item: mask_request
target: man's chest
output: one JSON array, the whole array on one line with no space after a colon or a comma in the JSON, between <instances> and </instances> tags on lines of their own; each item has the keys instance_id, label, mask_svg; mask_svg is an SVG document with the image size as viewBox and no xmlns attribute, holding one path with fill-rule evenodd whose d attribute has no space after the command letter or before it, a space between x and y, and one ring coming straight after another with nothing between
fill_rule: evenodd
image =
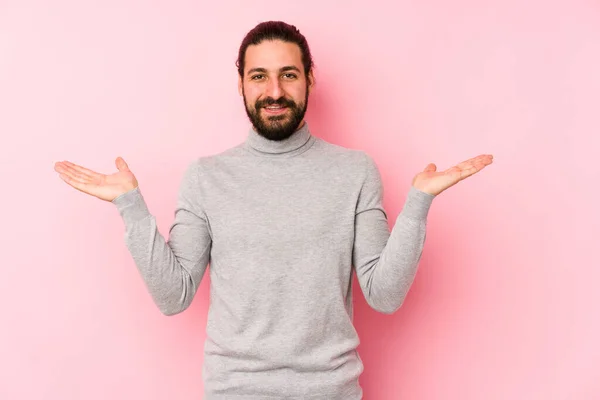
<instances>
[{"instance_id":1,"label":"man's chest","mask_svg":"<svg viewBox=\"0 0 600 400\"><path fill-rule=\"evenodd\" d=\"M284 176L274 173L255 174L251 179L243 179L239 176L233 176L212 186L210 195L204 200L206 216L210 227L213 243L213 247L234 250L263 249L298 249L301 243L312 244L328 242L334 245L339 242L346 242L353 237L355 211L360 188L349 184L333 170L329 173L321 171L313 174L305 173L298 176L291 174Z\"/></svg>"}]
</instances>

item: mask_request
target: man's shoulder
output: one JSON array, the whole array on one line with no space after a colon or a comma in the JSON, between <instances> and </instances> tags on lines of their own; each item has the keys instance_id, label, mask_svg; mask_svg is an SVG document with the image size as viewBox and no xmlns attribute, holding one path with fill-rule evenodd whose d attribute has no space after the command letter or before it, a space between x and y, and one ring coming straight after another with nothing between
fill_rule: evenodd
<instances>
[{"instance_id":1,"label":"man's shoulder","mask_svg":"<svg viewBox=\"0 0 600 400\"><path fill-rule=\"evenodd\" d=\"M215 153L198 156L190 161L190 167L199 168L208 168L213 167L218 164L223 162L232 161L239 158L243 155L242 145L240 144Z\"/></svg>"},{"instance_id":2,"label":"man's shoulder","mask_svg":"<svg viewBox=\"0 0 600 400\"><path fill-rule=\"evenodd\" d=\"M346 147L341 145L330 142L318 137L315 146L319 153L337 161L351 164L359 168L364 168L366 163L372 163L373 159L365 150Z\"/></svg>"}]
</instances>

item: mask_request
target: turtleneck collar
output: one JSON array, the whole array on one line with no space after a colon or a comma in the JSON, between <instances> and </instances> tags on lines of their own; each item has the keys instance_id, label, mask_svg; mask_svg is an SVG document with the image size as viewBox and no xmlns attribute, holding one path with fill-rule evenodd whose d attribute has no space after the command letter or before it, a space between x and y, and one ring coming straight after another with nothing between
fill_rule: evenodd
<instances>
[{"instance_id":1,"label":"turtleneck collar","mask_svg":"<svg viewBox=\"0 0 600 400\"><path fill-rule=\"evenodd\" d=\"M274 141L267 139L261 135L252 126L244 143L244 147L251 152L258 155L270 157L288 157L297 155L307 150L315 142L315 137L311 135L308 124L305 120L301 127L285 140L278 141Z\"/></svg>"}]
</instances>

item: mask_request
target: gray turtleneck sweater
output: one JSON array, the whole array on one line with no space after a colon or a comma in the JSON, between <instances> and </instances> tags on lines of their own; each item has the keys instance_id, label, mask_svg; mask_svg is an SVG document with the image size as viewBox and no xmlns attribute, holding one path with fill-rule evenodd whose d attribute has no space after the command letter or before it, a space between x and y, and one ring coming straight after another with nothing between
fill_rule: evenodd
<instances>
[{"instance_id":1,"label":"gray turtleneck sweater","mask_svg":"<svg viewBox=\"0 0 600 400\"><path fill-rule=\"evenodd\" d=\"M280 142L269 141L251 129L244 142L219 154L199 158L190 164L184 175L168 240L158 231L155 217L150 212L138 187L113 200L125 224L125 242L156 305L166 315L181 313L190 304L210 263L210 301L204 349L203 380L206 400L262 400L275 399L320 400L357 400L363 397L358 379L364 368L356 349L360 342L353 324L352 275L354 270L367 303L376 311L390 315L401 306L414 279L426 236L426 218L434 196L412 187L390 233L387 217L382 205L382 183L376 164L365 152L333 145L311 134L307 122L289 138Z\"/></svg>"}]
</instances>

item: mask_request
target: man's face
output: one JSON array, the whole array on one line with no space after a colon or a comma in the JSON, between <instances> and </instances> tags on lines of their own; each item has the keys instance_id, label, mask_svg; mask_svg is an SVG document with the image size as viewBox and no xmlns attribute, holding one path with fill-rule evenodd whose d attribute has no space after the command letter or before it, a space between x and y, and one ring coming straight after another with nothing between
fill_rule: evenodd
<instances>
[{"instance_id":1,"label":"man's face","mask_svg":"<svg viewBox=\"0 0 600 400\"><path fill-rule=\"evenodd\" d=\"M295 44L277 40L273 41L265 40L259 44L248 46L245 56L244 76L239 78L239 90L244 99L247 114L257 132L268 139L275 140L283 140L293 134L302 124L307 107L309 91L312 87L312 73L307 80L303 67L300 48Z\"/></svg>"}]
</instances>

